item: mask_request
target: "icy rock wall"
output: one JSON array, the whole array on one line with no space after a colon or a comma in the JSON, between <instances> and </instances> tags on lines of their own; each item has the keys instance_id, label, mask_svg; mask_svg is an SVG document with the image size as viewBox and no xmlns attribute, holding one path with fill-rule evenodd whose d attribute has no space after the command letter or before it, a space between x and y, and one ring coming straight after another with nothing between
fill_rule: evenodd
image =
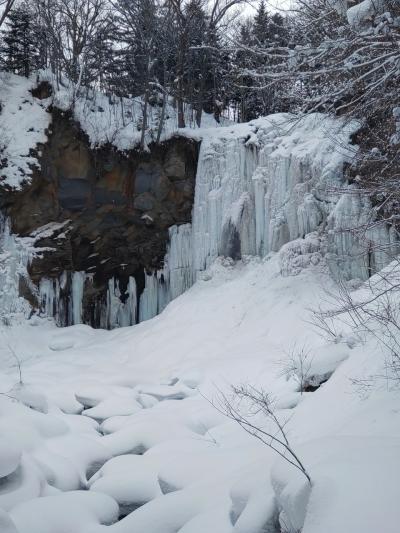
<instances>
[{"instance_id":1,"label":"icy rock wall","mask_svg":"<svg viewBox=\"0 0 400 533\"><path fill-rule=\"evenodd\" d=\"M110 278L104 301L95 301L92 310L100 327L109 328L131 325L159 314L169 302L187 290L218 256L223 255L238 259L246 255L263 256L280 250L283 275L295 274L308 265L315 264L325 256L335 278L364 279L387 264L398 250L396 233L384 224L371 224L371 206L368 198L360 195L354 187L344 184L343 165L354 157L357 148L350 145L350 136L357 127L316 113L299 120L286 115L276 115L240 125L203 131L196 178L192 223L170 227L167 251L162 269L144 274L144 288L140 295L133 276L122 288L118 279ZM86 320L83 314L83 300L90 292L92 276L84 272L68 272L53 280L42 279L39 289L40 308L47 316L54 316L60 325L76 324ZM10 288L15 294L3 301L15 300L18 290L19 269L25 272L29 258L15 248L19 241L10 235L9 229L2 228L2 247L12 259L5 261Z\"/></svg>"},{"instance_id":2,"label":"icy rock wall","mask_svg":"<svg viewBox=\"0 0 400 533\"><path fill-rule=\"evenodd\" d=\"M106 297L104 302L95 302L93 312L98 318L98 322L101 328L110 329L132 325L151 318L160 313L169 302L187 290L194 283L193 266L192 239L192 227L190 223L179 226L172 226L169 230L169 242L163 268L155 273L145 273L145 287L139 298L135 278L130 275L126 289L121 288L119 280L113 278L109 279ZM59 278L53 279L42 278L39 287L39 299L41 312L47 316L54 317L56 322L61 326L78 324L84 322L83 309L83 301L86 294L90 293L90 286L93 282L93 275L83 272L64 272Z\"/></svg>"},{"instance_id":3,"label":"icy rock wall","mask_svg":"<svg viewBox=\"0 0 400 533\"><path fill-rule=\"evenodd\" d=\"M364 279L387 264L398 251L395 232L384 224L371 225L371 208L369 200L344 183L343 176L344 163L352 161L357 148L350 145L350 136L358 126L315 114L298 121L287 115L276 115L254 121L248 124L208 131L203 139L200 150L192 221L192 225L172 229L170 233L170 247L163 270L146 276L145 288L140 301L139 320L145 320L159 313L169 301L185 291L220 254L237 259L245 255L258 255L263 258L267 253L282 250L282 275L297 274L302 268L319 261L326 255L331 271L336 278L349 279L355 278Z\"/></svg>"}]
</instances>

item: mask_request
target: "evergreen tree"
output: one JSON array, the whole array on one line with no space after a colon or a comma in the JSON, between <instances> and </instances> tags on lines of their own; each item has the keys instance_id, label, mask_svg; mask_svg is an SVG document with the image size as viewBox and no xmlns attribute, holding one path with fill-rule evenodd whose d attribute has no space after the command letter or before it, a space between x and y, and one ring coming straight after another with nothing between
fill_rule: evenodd
<instances>
[{"instance_id":1,"label":"evergreen tree","mask_svg":"<svg viewBox=\"0 0 400 533\"><path fill-rule=\"evenodd\" d=\"M256 15L254 17L253 27L252 34L254 38L254 44L260 46L266 46L269 39L270 22L270 18L268 13L266 9L264 0L261 1L258 7Z\"/></svg>"},{"instance_id":2,"label":"evergreen tree","mask_svg":"<svg viewBox=\"0 0 400 533\"><path fill-rule=\"evenodd\" d=\"M38 67L38 61L37 38L32 20L32 14L27 4L21 4L10 12L7 18L7 27L2 33L2 46L3 64L5 69L15 73L28 77L33 69Z\"/></svg>"}]
</instances>

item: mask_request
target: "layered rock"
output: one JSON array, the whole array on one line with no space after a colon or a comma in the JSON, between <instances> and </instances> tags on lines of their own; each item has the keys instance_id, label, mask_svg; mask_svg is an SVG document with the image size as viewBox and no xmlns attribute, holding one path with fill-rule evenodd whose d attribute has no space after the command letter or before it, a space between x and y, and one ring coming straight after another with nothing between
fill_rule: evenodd
<instances>
[{"instance_id":1,"label":"layered rock","mask_svg":"<svg viewBox=\"0 0 400 533\"><path fill-rule=\"evenodd\" d=\"M189 288L203 271L221 254L237 260L247 255L263 256L281 250L283 275L294 274L306 266L326 259L335 277L364 279L386 264L398 250L396 233L384 223L370 224L372 214L369 199L344 181L343 171L358 149L351 145L351 137L358 125L316 114L301 118L284 115L274 115L243 125L205 129L196 135L201 144L200 151L193 131L185 131L141 152L133 149L122 151L110 142L97 146L86 133L92 111L85 118L85 132L70 112L50 107L52 117L47 143L39 144L33 154L39 163L20 189L0 188L0 209L11 224L4 222L1 247L7 255L0 272L12 303L20 295L30 302L30 307L55 318L59 325L83 323L106 328L130 325L150 318L161 312L169 302ZM48 90L33 98L48 98ZM101 113L96 107L96 122Z\"/></svg>"},{"instance_id":2,"label":"layered rock","mask_svg":"<svg viewBox=\"0 0 400 533\"><path fill-rule=\"evenodd\" d=\"M42 291L37 304L49 314L56 316L60 326L82 321L91 325L107 327L133 324L137 315L136 302L129 305L130 309L111 317L106 309L108 300L116 296L123 305L132 295L134 285L140 295L144 285L145 271L151 271L162 266L168 240L168 229L175 224L190 223L197 161L197 143L183 138L174 138L159 145L152 145L148 152L130 151L122 154L109 144L97 149L91 148L88 138L69 114L52 108L52 120L48 135L48 142L37 147L40 168L34 169L30 181L20 190L0 189L0 210L10 219L12 232L21 236L36 236L36 246L50 251L33 257L28 267L30 278ZM81 295L83 299L80 310L74 303Z\"/></svg>"}]
</instances>

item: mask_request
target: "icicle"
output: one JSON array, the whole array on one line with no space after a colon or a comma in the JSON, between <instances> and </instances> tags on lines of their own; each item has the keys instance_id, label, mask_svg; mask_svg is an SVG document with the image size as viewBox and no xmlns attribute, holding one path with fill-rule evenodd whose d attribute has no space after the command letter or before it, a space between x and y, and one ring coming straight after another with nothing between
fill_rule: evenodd
<instances>
[{"instance_id":1,"label":"icicle","mask_svg":"<svg viewBox=\"0 0 400 533\"><path fill-rule=\"evenodd\" d=\"M28 301L19 296L19 291L20 281L22 277L26 284L34 296L36 292L35 288L29 278L27 269L29 264L31 252L31 239L27 238L26 239L17 237L11 233L9 220L4 217L0 214L0 319L7 322L12 316L28 317L32 309Z\"/></svg>"},{"instance_id":2,"label":"icicle","mask_svg":"<svg viewBox=\"0 0 400 533\"><path fill-rule=\"evenodd\" d=\"M149 274L145 273L145 287L140 297L139 312L139 322L145 321L157 315L158 311L158 301L159 285L159 281L156 274Z\"/></svg>"},{"instance_id":3,"label":"icicle","mask_svg":"<svg viewBox=\"0 0 400 533\"><path fill-rule=\"evenodd\" d=\"M129 326L135 324L137 319L136 317L137 311L137 292L136 283L134 278L130 276L129 278L127 290L128 294L128 297L124 305L124 317L121 321L121 326Z\"/></svg>"},{"instance_id":4,"label":"icicle","mask_svg":"<svg viewBox=\"0 0 400 533\"><path fill-rule=\"evenodd\" d=\"M132 325L136 323L137 294L135 278L129 277L126 293L122 295L119 282L113 278L110 279L108 283L106 315L105 323L103 327L110 329L117 327L123 327ZM125 301L123 302L121 298L124 295Z\"/></svg>"},{"instance_id":5,"label":"icicle","mask_svg":"<svg viewBox=\"0 0 400 533\"><path fill-rule=\"evenodd\" d=\"M54 289L54 281L50 279L44 278L40 281L39 289L40 301L40 305L41 311L47 316L52 318L55 314L55 305L59 306L58 305L57 297L56 293Z\"/></svg>"},{"instance_id":6,"label":"icicle","mask_svg":"<svg viewBox=\"0 0 400 533\"><path fill-rule=\"evenodd\" d=\"M72 275L72 299L71 297L72 305L72 320L71 322L73 325L82 323L83 301L83 295L84 287L86 276L85 272L74 272Z\"/></svg>"}]
</instances>

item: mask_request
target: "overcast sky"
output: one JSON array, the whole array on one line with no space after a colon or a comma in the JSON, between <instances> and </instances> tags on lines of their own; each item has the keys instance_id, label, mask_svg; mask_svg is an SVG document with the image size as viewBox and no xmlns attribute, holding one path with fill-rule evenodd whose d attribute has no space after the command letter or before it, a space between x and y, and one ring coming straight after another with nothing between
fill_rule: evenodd
<instances>
[{"instance_id":1,"label":"overcast sky","mask_svg":"<svg viewBox=\"0 0 400 533\"><path fill-rule=\"evenodd\" d=\"M272 12L273 11L280 11L283 9L288 9L293 0L265 0L266 5L268 11ZM257 0L251 0L252 5L249 4L244 10L244 14L252 14L255 10L258 5L259 1Z\"/></svg>"}]
</instances>

